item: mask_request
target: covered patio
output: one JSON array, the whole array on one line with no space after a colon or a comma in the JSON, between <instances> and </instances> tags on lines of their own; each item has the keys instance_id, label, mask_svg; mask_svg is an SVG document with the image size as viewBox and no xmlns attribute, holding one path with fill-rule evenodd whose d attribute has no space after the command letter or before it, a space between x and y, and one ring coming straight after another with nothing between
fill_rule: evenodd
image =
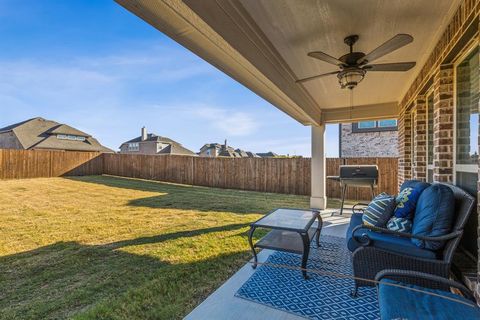
<instances>
[{"instance_id":1,"label":"covered patio","mask_svg":"<svg viewBox=\"0 0 480 320\"><path fill-rule=\"evenodd\" d=\"M242 299L235 295L238 291L250 277L254 274L255 270L251 266L251 261L245 265L219 288L199 305L189 314L184 318L189 320L200 319L238 319L261 320L266 318L273 319L289 320L304 319L304 317L272 308L268 306ZM350 220L350 213L348 209L344 217L335 216L331 216L332 209L324 211L322 215L326 226L322 230L322 235L340 237L344 237ZM262 250L259 255L259 262L264 264L274 252L273 250Z\"/></svg>"},{"instance_id":2,"label":"covered patio","mask_svg":"<svg viewBox=\"0 0 480 320\"><path fill-rule=\"evenodd\" d=\"M115 0L122 6L247 87L302 124L311 126L311 208L326 209L325 125L330 124L370 120L397 119L399 132L399 184L411 179L454 184L476 196L478 191L478 136L479 56L478 52L480 3L475 0L405 1L370 0L361 2L330 0L325 1L185 0ZM378 57L376 64L415 62L415 67L387 72L374 72L376 67L366 68L351 90L341 87L342 78L334 76L339 67L306 54L320 51L328 53L335 61L350 51L343 38L353 35L359 35L353 51L366 54L398 35L409 35L414 38ZM239 280L251 273L246 266L228 282L190 314L189 319L224 319L229 312L237 313L236 319L254 319L253 314L244 308L245 301L236 301L232 292ZM478 214L475 210L468 222L458 251L461 255L456 276L462 280L479 296L478 273ZM325 233L333 232L335 236L344 236L347 220L325 229ZM272 318L285 319L296 317L271 309ZM301 80L326 73L333 74L305 81ZM267 308L258 313L265 319ZM270 253L264 251L263 260Z\"/></svg>"}]
</instances>

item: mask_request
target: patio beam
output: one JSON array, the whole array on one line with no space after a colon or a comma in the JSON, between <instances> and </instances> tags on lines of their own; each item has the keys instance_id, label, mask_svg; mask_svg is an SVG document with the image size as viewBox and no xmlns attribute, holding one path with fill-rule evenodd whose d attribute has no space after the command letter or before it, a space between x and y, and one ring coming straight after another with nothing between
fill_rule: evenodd
<instances>
[{"instance_id":1,"label":"patio beam","mask_svg":"<svg viewBox=\"0 0 480 320\"><path fill-rule=\"evenodd\" d=\"M397 102L390 102L386 103L376 104L338 108L326 108L322 110L322 123L347 123L368 120L391 119L397 119L399 112L399 107Z\"/></svg>"},{"instance_id":2,"label":"patio beam","mask_svg":"<svg viewBox=\"0 0 480 320\"><path fill-rule=\"evenodd\" d=\"M312 136L311 145L312 148L311 153L311 190L310 207L317 209L325 209L327 204L326 191L326 168L325 145L325 124L317 126L311 126L311 132Z\"/></svg>"}]
</instances>

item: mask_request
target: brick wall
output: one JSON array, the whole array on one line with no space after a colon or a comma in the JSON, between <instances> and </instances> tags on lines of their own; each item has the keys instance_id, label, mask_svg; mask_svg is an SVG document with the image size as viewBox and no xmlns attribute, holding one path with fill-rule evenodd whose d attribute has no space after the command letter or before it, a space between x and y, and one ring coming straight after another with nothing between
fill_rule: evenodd
<instances>
[{"instance_id":1,"label":"brick wall","mask_svg":"<svg viewBox=\"0 0 480 320\"><path fill-rule=\"evenodd\" d=\"M442 65L437 71L434 76L434 142L434 181L445 182L453 182L453 166L454 144L454 76L453 65Z\"/></svg>"},{"instance_id":2,"label":"brick wall","mask_svg":"<svg viewBox=\"0 0 480 320\"><path fill-rule=\"evenodd\" d=\"M407 112L406 107L404 107L399 116L398 121L398 147L399 157L398 180L400 186L404 181L412 178L412 117L410 112Z\"/></svg>"},{"instance_id":3,"label":"brick wall","mask_svg":"<svg viewBox=\"0 0 480 320\"><path fill-rule=\"evenodd\" d=\"M420 95L416 98L412 112L413 112L413 121L412 125L415 130L413 130L413 157L412 174L412 178L418 180L426 181L426 176L427 170L426 166L427 156L427 122L426 103L425 96Z\"/></svg>"},{"instance_id":4,"label":"brick wall","mask_svg":"<svg viewBox=\"0 0 480 320\"><path fill-rule=\"evenodd\" d=\"M340 156L345 158L354 157L397 157L399 153L398 150L398 130L389 131L369 132L352 132L352 123L345 123L340 125L340 149Z\"/></svg>"},{"instance_id":5,"label":"brick wall","mask_svg":"<svg viewBox=\"0 0 480 320\"><path fill-rule=\"evenodd\" d=\"M425 63L400 102L398 122L399 134L399 184L410 178L425 179L427 171L427 126L426 117L425 94L433 88L433 181L452 183L454 179L455 136L457 136L456 149L469 148L470 128L468 119L457 118L457 131L455 131L454 121L455 105L455 72L452 64L455 58L461 55L472 44L478 43L480 37L479 33L480 25L478 18L480 14L480 0L463 0ZM478 303L480 300L480 260L477 269L477 285L475 289ZM480 256L480 226L477 232L478 255ZM477 217L480 225L480 206L478 206ZM477 184L480 190L480 167L478 168L479 180ZM456 76L461 81L461 69ZM477 133L480 143L480 134ZM480 199L480 191L477 199ZM473 20L477 24L472 24ZM472 27L477 29L472 31Z\"/></svg>"}]
</instances>

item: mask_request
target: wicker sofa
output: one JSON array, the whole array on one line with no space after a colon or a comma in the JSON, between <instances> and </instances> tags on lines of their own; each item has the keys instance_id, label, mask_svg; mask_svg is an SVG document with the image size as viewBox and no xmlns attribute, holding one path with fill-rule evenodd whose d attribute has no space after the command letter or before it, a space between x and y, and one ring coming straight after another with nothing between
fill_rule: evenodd
<instances>
[{"instance_id":1,"label":"wicker sofa","mask_svg":"<svg viewBox=\"0 0 480 320\"><path fill-rule=\"evenodd\" d=\"M448 278L454 253L458 246L463 233L464 226L469 216L475 207L475 198L460 188L449 184L443 184L452 190L455 203L453 223L450 233L439 236L432 237L394 231L384 228L369 226L362 224L362 212L354 212L347 233L347 246L352 253L351 257L355 282L355 287L352 294L355 297L359 286L374 286L374 280L377 273L385 269L400 269L423 272ZM443 247L435 251L417 247L410 239L417 239L425 241L440 241L444 243ZM446 289L445 285L439 282L431 283L427 279L419 278L416 284L420 286L433 287L437 289Z\"/></svg>"}]
</instances>

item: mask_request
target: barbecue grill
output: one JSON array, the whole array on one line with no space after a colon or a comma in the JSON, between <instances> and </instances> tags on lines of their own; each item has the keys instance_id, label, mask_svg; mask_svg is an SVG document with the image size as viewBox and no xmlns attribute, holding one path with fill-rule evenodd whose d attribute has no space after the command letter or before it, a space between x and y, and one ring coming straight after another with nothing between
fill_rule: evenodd
<instances>
[{"instance_id":1,"label":"barbecue grill","mask_svg":"<svg viewBox=\"0 0 480 320\"><path fill-rule=\"evenodd\" d=\"M346 192L347 186L366 187L370 187L372 194L372 199L374 196L374 188L376 187L378 179L378 167L375 165L341 165L339 168L339 176L327 176L327 179L340 182L341 191L341 205L339 213L341 216L343 213L344 203Z\"/></svg>"}]
</instances>

